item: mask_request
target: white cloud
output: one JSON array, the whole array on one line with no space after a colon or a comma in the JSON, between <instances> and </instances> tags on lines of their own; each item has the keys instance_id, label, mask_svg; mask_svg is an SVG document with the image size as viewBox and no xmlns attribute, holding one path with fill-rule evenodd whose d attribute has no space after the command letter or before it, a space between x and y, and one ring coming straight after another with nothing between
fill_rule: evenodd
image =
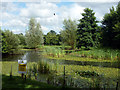
<instances>
[{"instance_id":1,"label":"white cloud","mask_svg":"<svg viewBox=\"0 0 120 90\"><path fill-rule=\"evenodd\" d=\"M62 2L119 2L119 0L62 0Z\"/></svg>"},{"instance_id":2,"label":"white cloud","mask_svg":"<svg viewBox=\"0 0 120 90\"><path fill-rule=\"evenodd\" d=\"M16 16L6 12L0 12L2 18L1 19L5 21L10 20L11 20L16 17Z\"/></svg>"},{"instance_id":3,"label":"white cloud","mask_svg":"<svg viewBox=\"0 0 120 90\"><path fill-rule=\"evenodd\" d=\"M9 21L3 23L2 26L15 28L18 27L16 28L24 27L24 28L28 25L24 23L20 20L14 19L13 20L9 20Z\"/></svg>"},{"instance_id":4,"label":"white cloud","mask_svg":"<svg viewBox=\"0 0 120 90\"><path fill-rule=\"evenodd\" d=\"M63 21L66 17L66 19L71 18L73 20L77 20L81 18L82 18L81 12L82 13L83 13L83 9L87 7L89 7L93 9L96 14L95 15L99 21L100 20L101 20L105 13L107 13L109 11L109 7L113 7L111 6L116 4L117 3L113 4L107 3L106 4L100 3L85 3L84 5L81 3L74 3L68 6L66 5L57 6L56 3L41 2L39 3L26 3L26 7L20 8L17 7L17 3L15 6L13 3L5 3L1 6L3 7L2 11L0 11L0 15L2 15L2 22L2 27L13 28L15 29L12 29L14 33L20 32L25 33L26 28L27 29L30 18L33 17L41 24L42 29L44 33L45 34L51 30L55 30L58 33L63 26ZM14 14L15 11L19 12L18 14ZM55 12L55 16L54 14Z\"/></svg>"},{"instance_id":5,"label":"white cloud","mask_svg":"<svg viewBox=\"0 0 120 90\"><path fill-rule=\"evenodd\" d=\"M42 30L44 33L44 34L48 34L46 33L50 31L49 30L47 27L41 26Z\"/></svg>"},{"instance_id":6,"label":"white cloud","mask_svg":"<svg viewBox=\"0 0 120 90\"><path fill-rule=\"evenodd\" d=\"M37 21L38 22L41 24L44 34L45 33L52 29L54 28L52 27L60 27L61 23L62 23L60 17L62 16L56 14L56 15L53 14L59 12L59 10L55 3L49 3L43 2L45 3L38 3L40 4L36 3L27 3L26 5L27 7L23 9L20 10L20 16L26 18L35 17L35 18ZM33 8L34 6L34 10Z\"/></svg>"},{"instance_id":7,"label":"white cloud","mask_svg":"<svg viewBox=\"0 0 120 90\"><path fill-rule=\"evenodd\" d=\"M12 29L11 31L16 34L20 34L22 30L20 29ZM23 34L25 33L23 32L22 32Z\"/></svg>"},{"instance_id":8,"label":"white cloud","mask_svg":"<svg viewBox=\"0 0 120 90\"><path fill-rule=\"evenodd\" d=\"M57 6L55 4L49 3L28 3L26 4L27 8L21 9L20 12L20 16L27 17L33 17L46 18L52 17L54 13L57 9ZM34 8L33 9L33 7L34 7Z\"/></svg>"},{"instance_id":9,"label":"white cloud","mask_svg":"<svg viewBox=\"0 0 120 90\"><path fill-rule=\"evenodd\" d=\"M61 2L61 0L1 0L1 2Z\"/></svg>"},{"instance_id":10,"label":"white cloud","mask_svg":"<svg viewBox=\"0 0 120 90\"><path fill-rule=\"evenodd\" d=\"M82 16L81 14L82 14L85 7L83 7L77 4L75 4L70 7L72 7L69 12L70 12L70 16L74 21L74 19L77 20L83 17Z\"/></svg>"},{"instance_id":11,"label":"white cloud","mask_svg":"<svg viewBox=\"0 0 120 90\"><path fill-rule=\"evenodd\" d=\"M0 28L2 26L2 22L0 20Z\"/></svg>"},{"instance_id":12,"label":"white cloud","mask_svg":"<svg viewBox=\"0 0 120 90\"><path fill-rule=\"evenodd\" d=\"M119 2L119 0L1 0L1 2Z\"/></svg>"},{"instance_id":13,"label":"white cloud","mask_svg":"<svg viewBox=\"0 0 120 90\"><path fill-rule=\"evenodd\" d=\"M0 10L1 8L2 12L7 12L5 11L10 12L14 12L19 10L19 9L16 5L11 2L2 2L4 3L0 3L1 6Z\"/></svg>"}]
</instances>

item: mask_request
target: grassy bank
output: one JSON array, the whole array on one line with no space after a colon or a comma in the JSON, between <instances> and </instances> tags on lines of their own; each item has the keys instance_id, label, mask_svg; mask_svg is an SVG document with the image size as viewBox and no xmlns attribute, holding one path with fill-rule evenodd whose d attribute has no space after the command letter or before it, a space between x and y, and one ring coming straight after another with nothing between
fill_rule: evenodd
<instances>
[{"instance_id":1,"label":"grassy bank","mask_svg":"<svg viewBox=\"0 0 120 90\"><path fill-rule=\"evenodd\" d=\"M73 52L69 55L81 57L84 57L87 58L85 57L95 59L110 60L120 60L120 50L115 49L103 48L100 48L96 49L86 50L82 50L75 52Z\"/></svg>"},{"instance_id":2,"label":"grassy bank","mask_svg":"<svg viewBox=\"0 0 120 90\"><path fill-rule=\"evenodd\" d=\"M99 67L89 66L91 65L84 66L76 65L61 65L57 64L57 68L56 65L52 65L52 69L55 70L57 70L57 72L53 73L51 73L52 75L50 79L52 81L54 78L54 76L57 76L56 81L60 81L63 80L64 68L64 66L65 66L66 78L66 83L74 82L74 88L76 84L77 86L75 87L79 87L83 88L85 87L90 88L90 84L91 85L93 86L91 87L97 87L92 85L96 82L95 81L95 80L99 80L100 78L101 87L104 87L105 83L109 84L108 85L107 87L111 88L111 87L115 88L116 86L116 81L117 83L119 69L117 68L111 68ZM18 77L16 76L20 76L20 74L18 74L17 67L18 63L16 62L11 61L11 62L4 61L3 63L2 61L2 74L9 76L10 75L11 67L12 64L12 70L13 72L12 71L13 76ZM37 63L32 62L32 63L29 62L27 66L28 66L28 70L32 65L32 67ZM94 76L92 76L88 75L93 73L100 75L98 77ZM82 72L88 73L90 74L85 74L83 73ZM34 80L34 78L31 78L31 80ZM79 85L83 85L84 86L79 86ZM81 73L80 75L79 73L80 71ZM28 87L27 85L26 87Z\"/></svg>"},{"instance_id":3,"label":"grassy bank","mask_svg":"<svg viewBox=\"0 0 120 90\"><path fill-rule=\"evenodd\" d=\"M64 48L59 47L61 46L58 47L54 46L56 47L52 46L44 46L44 54L42 55L45 55L54 57L59 58L60 57L64 57L66 54L68 56L66 57L67 59L68 57L69 59L68 55L72 57L69 57L73 59L74 58L76 58L75 60L77 60L77 58L76 57L81 57L88 58L94 60L92 59L96 60L94 59L102 60L106 60L115 61L120 60L120 50L111 49L107 48L104 48L100 49L102 48L94 49L94 48L90 50L81 49L79 50L68 50Z\"/></svg>"},{"instance_id":4,"label":"grassy bank","mask_svg":"<svg viewBox=\"0 0 120 90\"><path fill-rule=\"evenodd\" d=\"M79 57L70 55L66 55L63 57L58 57L60 58L56 57L46 55L44 56L50 59L63 60L68 60L81 61L89 61L93 62L91 61L98 62L116 62L118 60L105 60L99 59L85 58Z\"/></svg>"},{"instance_id":5,"label":"grassy bank","mask_svg":"<svg viewBox=\"0 0 120 90\"><path fill-rule=\"evenodd\" d=\"M25 76L27 76L27 80L25 82L25 80L21 78L21 74L18 73L18 62L12 61L2 61L4 62L0 62L0 64L2 67L2 89L9 88L23 88L21 89L26 88L61 88L63 87L52 86L54 85L49 85L49 84L37 81L36 81L34 77L28 78L28 74ZM27 70L28 70L35 64L37 63L34 62L29 62L27 65ZM12 80L10 77L11 67L12 65Z\"/></svg>"},{"instance_id":6,"label":"grassy bank","mask_svg":"<svg viewBox=\"0 0 120 90\"><path fill-rule=\"evenodd\" d=\"M2 78L2 89L8 89L6 88L12 89L10 88L14 88L18 89L16 88L22 89L29 88L27 89L32 88L59 88L45 83L44 83L29 79L26 79L26 81L19 76L13 76L11 79L8 75L4 75L3 73Z\"/></svg>"}]
</instances>

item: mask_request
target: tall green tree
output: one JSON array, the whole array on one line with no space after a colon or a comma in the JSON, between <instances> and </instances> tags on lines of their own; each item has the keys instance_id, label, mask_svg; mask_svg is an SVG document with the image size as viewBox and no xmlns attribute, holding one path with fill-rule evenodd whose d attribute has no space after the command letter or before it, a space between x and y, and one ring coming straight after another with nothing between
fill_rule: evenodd
<instances>
[{"instance_id":1,"label":"tall green tree","mask_svg":"<svg viewBox=\"0 0 120 90\"><path fill-rule=\"evenodd\" d=\"M79 22L77 32L77 45L76 43L77 48L81 48L81 46L83 46L87 48L90 47L97 47L99 42L99 36L100 36L98 32L99 32L99 28L97 24L98 20L97 22L95 15L94 17L95 13L93 12L94 11L88 8L85 8L84 11L84 13L82 13L83 18L79 20Z\"/></svg>"},{"instance_id":2,"label":"tall green tree","mask_svg":"<svg viewBox=\"0 0 120 90\"><path fill-rule=\"evenodd\" d=\"M102 22L103 27L102 30L103 30L102 35L102 45L108 47L116 48L120 48L120 2L119 2L116 8L116 11L114 7L110 8L110 13L106 13Z\"/></svg>"},{"instance_id":3,"label":"tall green tree","mask_svg":"<svg viewBox=\"0 0 120 90\"><path fill-rule=\"evenodd\" d=\"M45 40L45 44L48 45L61 45L59 43L60 39L59 41L59 35L57 35L57 33L53 30L51 30L51 31L47 33L47 36L46 34L44 38Z\"/></svg>"},{"instance_id":4,"label":"tall green tree","mask_svg":"<svg viewBox=\"0 0 120 90\"><path fill-rule=\"evenodd\" d=\"M27 30L26 35L26 42L29 48L35 48L39 45L43 44L43 35L41 27L39 23L38 24L34 18L31 18L29 22L29 30Z\"/></svg>"},{"instance_id":5,"label":"tall green tree","mask_svg":"<svg viewBox=\"0 0 120 90\"><path fill-rule=\"evenodd\" d=\"M8 47L7 42L5 37L5 33L1 30L0 29L1 35L1 48L2 46L1 50L2 48L2 53L8 53Z\"/></svg>"},{"instance_id":6,"label":"tall green tree","mask_svg":"<svg viewBox=\"0 0 120 90\"><path fill-rule=\"evenodd\" d=\"M62 32L60 32L62 39L63 43L66 43L71 46L72 49L74 49L76 41L76 35L77 25L75 21L73 21L70 19L66 20L66 18L63 22L64 26L63 27L64 29L60 31Z\"/></svg>"},{"instance_id":7,"label":"tall green tree","mask_svg":"<svg viewBox=\"0 0 120 90\"><path fill-rule=\"evenodd\" d=\"M18 49L19 41L19 39L12 31L6 30L5 29L2 35L3 36L2 43L2 48L4 52L5 50L5 54L7 52L8 53L12 52L13 49Z\"/></svg>"},{"instance_id":8,"label":"tall green tree","mask_svg":"<svg viewBox=\"0 0 120 90\"><path fill-rule=\"evenodd\" d=\"M18 37L20 41L20 43L18 44L22 45L26 45L25 37L21 32L20 34L16 34Z\"/></svg>"}]
</instances>

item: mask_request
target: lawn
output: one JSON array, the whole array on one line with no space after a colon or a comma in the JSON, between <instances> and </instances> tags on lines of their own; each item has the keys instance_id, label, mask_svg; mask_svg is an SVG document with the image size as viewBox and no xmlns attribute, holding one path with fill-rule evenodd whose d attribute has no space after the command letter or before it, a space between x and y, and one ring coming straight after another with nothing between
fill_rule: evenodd
<instances>
[{"instance_id":1,"label":"lawn","mask_svg":"<svg viewBox=\"0 0 120 90\"><path fill-rule=\"evenodd\" d=\"M13 88L17 88L15 89L20 88L22 89L27 88L59 88L45 83L44 83L29 79L25 79L27 80L21 78L20 76L13 76L11 79L8 75L4 75L3 73L2 78L2 88L5 89L10 88L8 89Z\"/></svg>"}]
</instances>

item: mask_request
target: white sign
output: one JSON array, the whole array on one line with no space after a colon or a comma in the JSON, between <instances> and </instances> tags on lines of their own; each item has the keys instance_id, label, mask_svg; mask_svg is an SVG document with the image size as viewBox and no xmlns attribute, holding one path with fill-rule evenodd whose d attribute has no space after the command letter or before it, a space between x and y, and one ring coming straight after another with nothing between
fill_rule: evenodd
<instances>
[{"instance_id":1,"label":"white sign","mask_svg":"<svg viewBox=\"0 0 120 90\"><path fill-rule=\"evenodd\" d=\"M27 73L27 60L18 60L18 73Z\"/></svg>"}]
</instances>

